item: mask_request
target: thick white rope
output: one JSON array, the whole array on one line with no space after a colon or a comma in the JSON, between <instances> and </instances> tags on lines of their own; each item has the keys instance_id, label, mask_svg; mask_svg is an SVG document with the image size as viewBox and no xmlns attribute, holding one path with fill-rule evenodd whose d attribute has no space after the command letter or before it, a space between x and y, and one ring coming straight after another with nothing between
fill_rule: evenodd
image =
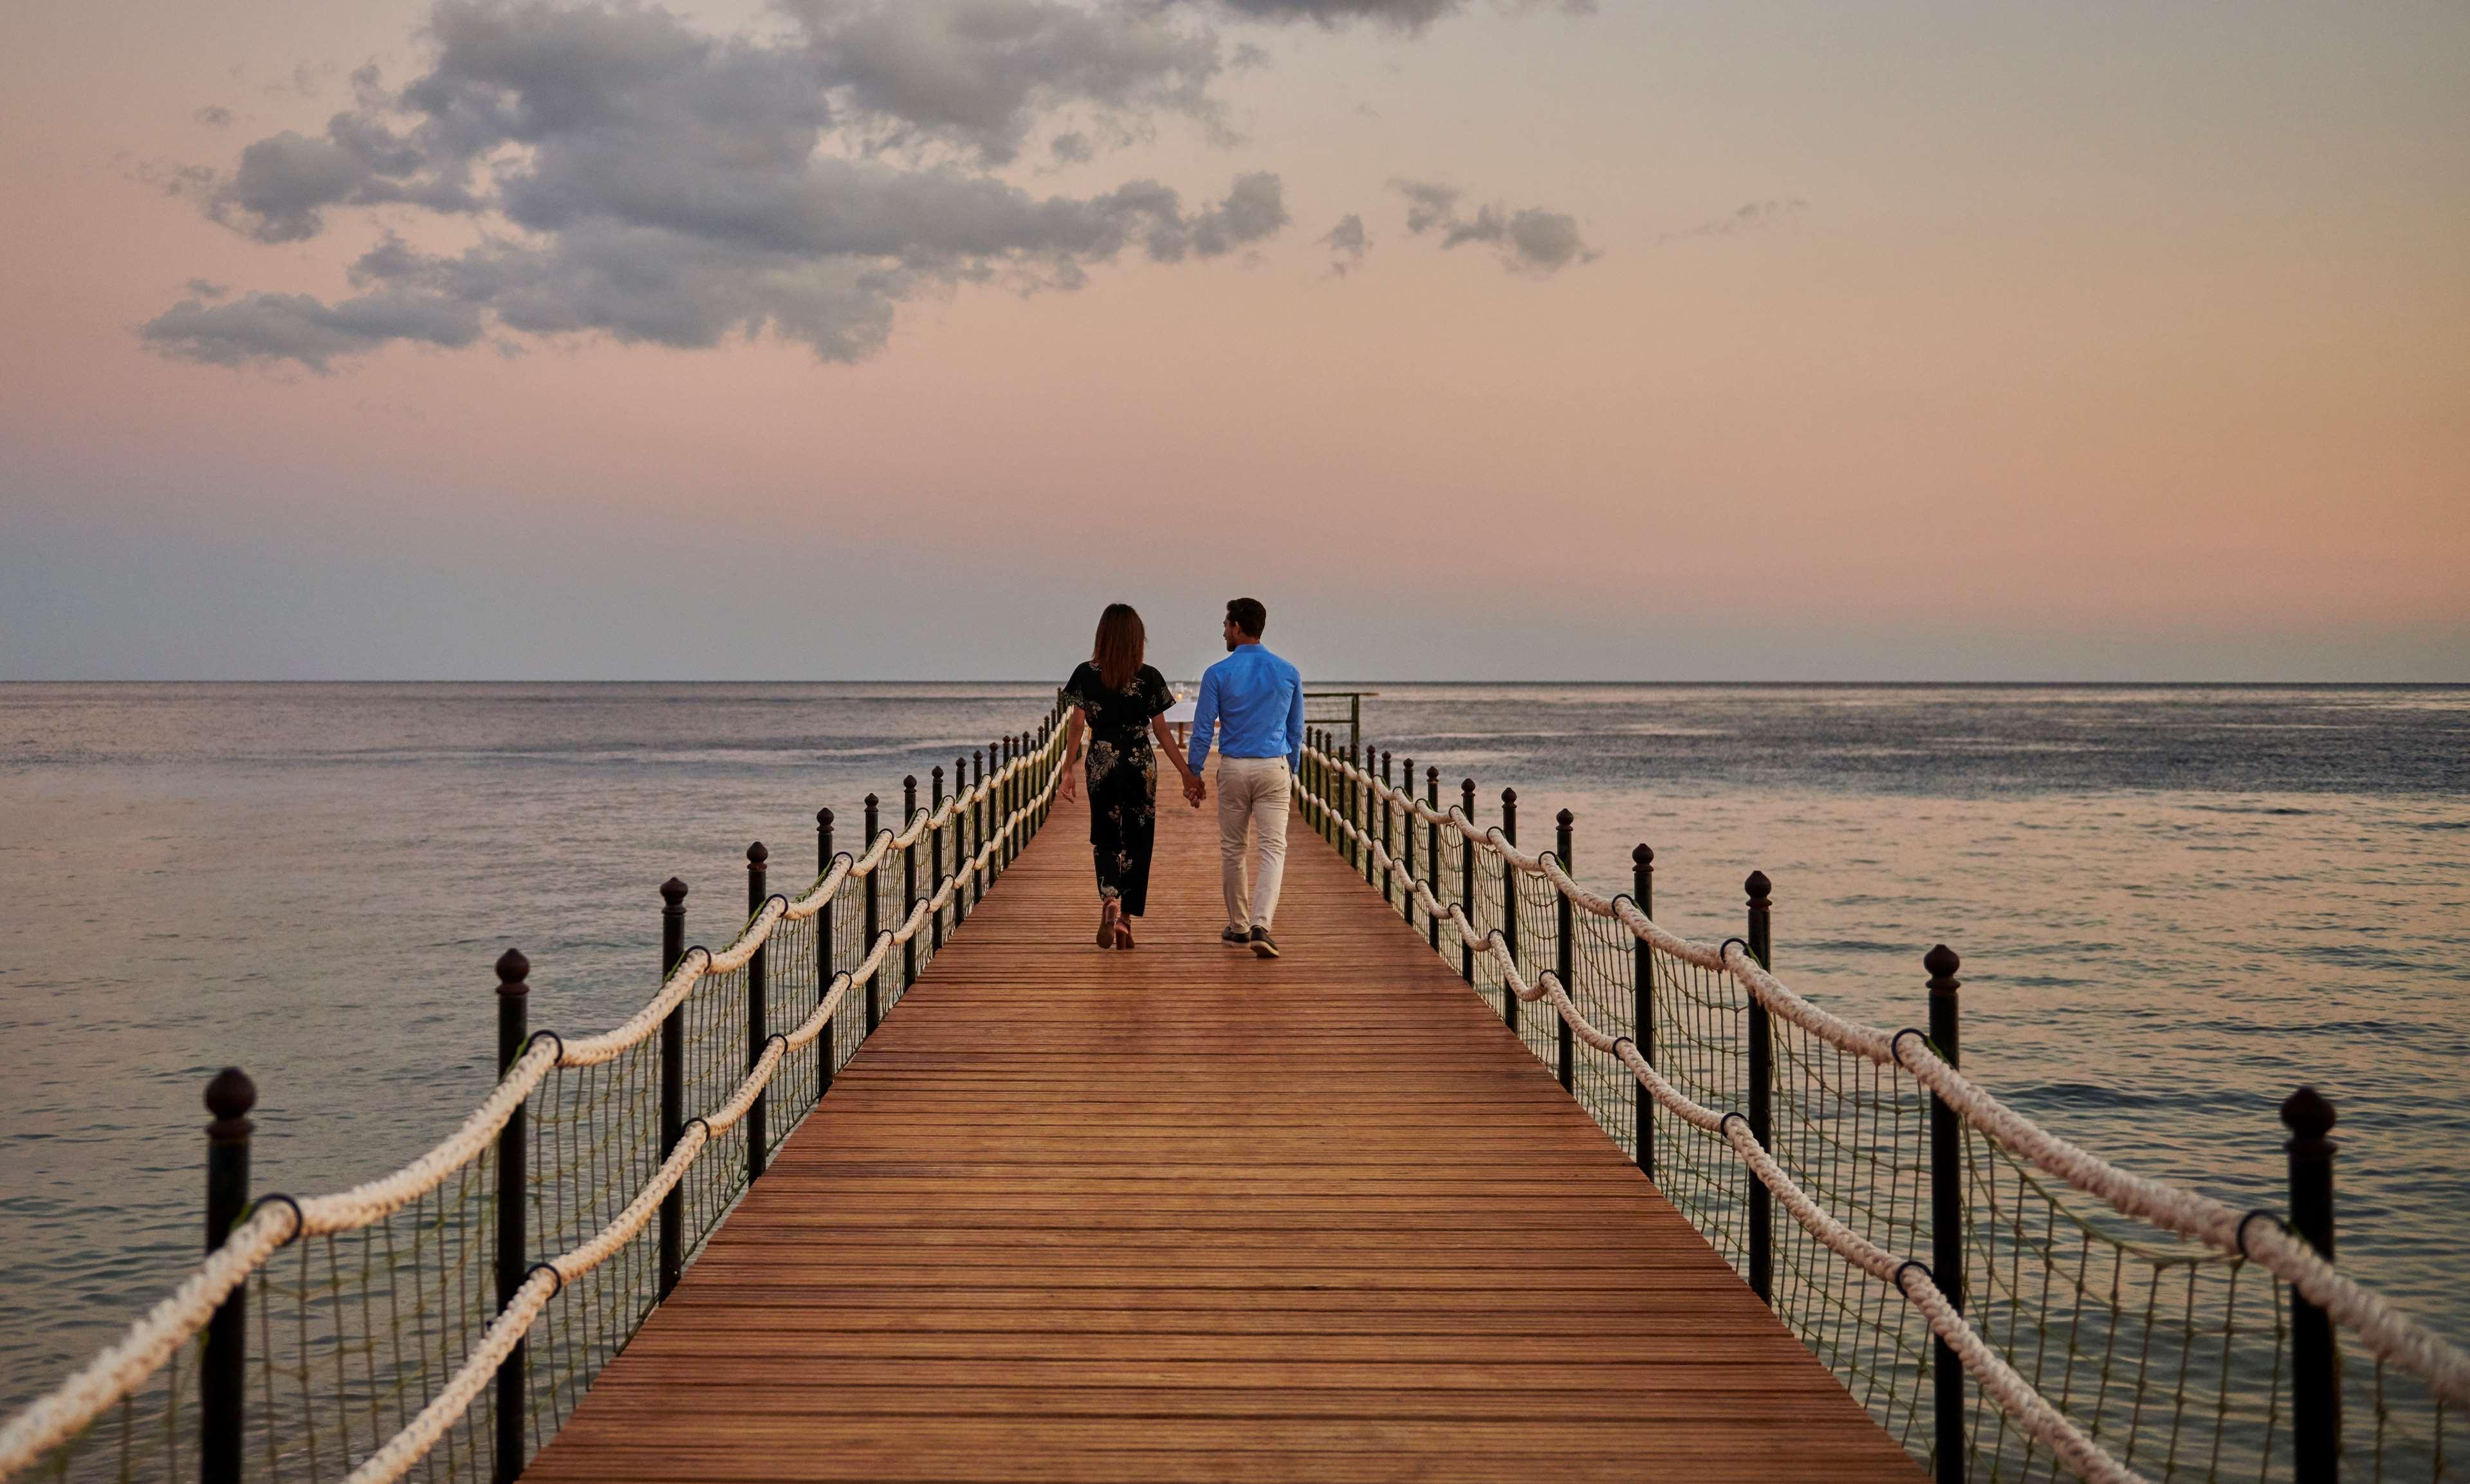
<instances>
[{"instance_id":1,"label":"thick white rope","mask_svg":"<svg viewBox=\"0 0 2470 1484\"><path fill-rule=\"evenodd\" d=\"M571 1041L535 1035L490 1094L450 1137L390 1175L332 1194L257 1206L188 1278L78 1372L0 1426L0 1480L12 1475L77 1433L145 1380L207 1322L222 1301L279 1247L299 1236L336 1233L368 1225L440 1184L485 1149L552 1068L604 1064L648 1037L708 974L743 967L784 919L802 920L824 909L847 883L874 871L895 846L914 843L926 823L921 819L904 841L884 830L858 860L844 855L796 902L774 894L719 955L698 946L687 950L653 999L610 1032ZM969 881L990 866L998 846L1016 838L1055 792L1060 771L995 829L966 869L946 877L932 898L920 903L897 933L880 933L866 962L836 979L812 1014L783 1044L801 1048L818 1035L849 990L873 979L896 942L906 942ZM403 1463L417 1459L469 1403L555 1287L544 1272L525 1285L482 1346L499 1346L486 1367L468 1366L409 1429L361 1467L363 1472L391 1453L473 1375L478 1376L439 1426ZM1058 729L1043 746L1004 765L966 795L956 794L941 818L992 797L999 785L1054 754L1064 734ZM633 1217L635 1230L676 1177L665 1165L662 1174L602 1238ZM713 1120L725 1131L762 1087L751 1075L727 1120ZM758 1066L765 1083L780 1057L776 1047ZM527 1305L521 1323L501 1338L500 1329ZM565 1273L571 1278L601 1261L604 1253ZM688 1130L697 1150L707 1137Z\"/></svg>"},{"instance_id":2,"label":"thick white rope","mask_svg":"<svg viewBox=\"0 0 2470 1484\"><path fill-rule=\"evenodd\" d=\"M1478 833L1452 809L1442 817L1416 804L1420 819L1453 823L1467 838L1530 873L1542 875L1576 908L1614 920L1657 950L1712 971L1727 972L1770 1013L1850 1054L1905 1070L1967 1122L2034 1167L2137 1219L2227 1254L2248 1256L2286 1282L2353 1333L2373 1356L2425 1380L2437 1399L2470 1406L2470 1356L2365 1288L2276 1222L2249 1221L2248 1213L2206 1196L2127 1171L2036 1125L1948 1064L1919 1035L1899 1035L1825 1011L1783 984L1735 941L1712 950L1660 928L1626 896L1605 898L1581 889L1549 852L1528 858L1506 845L1497 827ZM1412 880L1373 836L1314 800L1340 831L1364 848L1391 880ZM1384 801L1414 800L1361 769L1315 750L1314 755L1334 771L1356 779ZM1416 898L1432 914L1456 919L1462 940L1480 947L1461 913L1441 906L1418 885Z\"/></svg>"}]
</instances>

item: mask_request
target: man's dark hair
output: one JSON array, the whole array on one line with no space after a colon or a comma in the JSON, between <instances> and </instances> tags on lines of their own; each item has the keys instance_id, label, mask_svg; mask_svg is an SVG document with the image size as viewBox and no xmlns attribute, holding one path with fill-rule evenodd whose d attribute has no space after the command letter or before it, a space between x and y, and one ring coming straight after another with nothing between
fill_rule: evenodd
<instances>
[{"instance_id":1,"label":"man's dark hair","mask_svg":"<svg viewBox=\"0 0 2470 1484\"><path fill-rule=\"evenodd\" d=\"M1258 599L1244 597L1228 601L1225 614L1245 636L1257 639L1264 634L1266 623L1266 608Z\"/></svg>"}]
</instances>

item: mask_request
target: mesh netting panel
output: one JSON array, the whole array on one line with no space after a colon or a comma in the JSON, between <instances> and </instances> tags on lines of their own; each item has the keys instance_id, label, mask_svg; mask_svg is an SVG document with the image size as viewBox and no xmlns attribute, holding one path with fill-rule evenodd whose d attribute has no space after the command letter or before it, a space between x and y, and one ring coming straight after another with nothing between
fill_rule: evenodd
<instances>
[{"instance_id":1,"label":"mesh netting panel","mask_svg":"<svg viewBox=\"0 0 2470 1484\"><path fill-rule=\"evenodd\" d=\"M1570 994L1584 1018L1612 1036L1635 1035L1633 987L1636 980L1634 939L1619 923L1579 913L1573 919ZM1622 1149L1635 1157L1640 1086L1626 1065L1580 1041L1574 1045L1574 1096Z\"/></svg>"},{"instance_id":2,"label":"mesh netting panel","mask_svg":"<svg viewBox=\"0 0 2470 1484\"><path fill-rule=\"evenodd\" d=\"M2020 1165L1985 1134L1967 1128L1969 1317L1979 1332L2042 1396L2128 1466L2159 1480L2265 1479L2286 1475L2289 1426L2286 1300L2280 1286L2238 1257L2159 1237ZM1990 1480L2061 1479L2069 1475L1993 1408L1975 1399L1970 1422L1974 1477Z\"/></svg>"},{"instance_id":3,"label":"mesh netting panel","mask_svg":"<svg viewBox=\"0 0 2470 1484\"><path fill-rule=\"evenodd\" d=\"M202 1339L179 1346L165 1364L113 1406L97 1417L83 1432L45 1453L22 1475L25 1479L90 1484L111 1481L184 1484L198 1477L197 1370Z\"/></svg>"},{"instance_id":4,"label":"mesh netting panel","mask_svg":"<svg viewBox=\"0 0 2470 1484\"><path fill-rule=\"evenodd\" d=\"M1558 970L1559 896L1551 883L1541 876L1516 870L1508 887L1515 893L1517 923L1516 956L1520 974L1533 986L1542 972ZM1538 1001L1520 1006L1520 1036L1532 1054L1548 1067L1557 1068L1560 1017L1550 1002Z\"/></svg>"},{"instance_id":5,"label":"mesh netting panel","mask_svg":"<svg viewBox=\"0 0 2470 1484\"><path fill-rule=\"evenodd\" d=\"M1654 1062L1659 1073L1684 1096L1705 1107L1725 1111L1746 1109L1746 1011L1744 995L1732 977L1653 950ZM1729 1144L1717 1133L1702 1131L1675 1118L1658 1123L1656 1180L1661 1191L1736 1271L1748 1271L1744 1218L1748 1175Z\"/></svg>"},{"instance_id":6,"label":"mesh netting panel","mask_svg":"<svg viewBox=\"0 0 2470 1484\"><path fill-rule=\"evenodd\" d=\"M1908 1075L1850 1055L1781 1019L1771 1019L1774 1074L1770 1149L1785 1171L1834 1217L1882 1248L1927 1261L1930 1247L1929 1098ZM1774 1218L1775 1310L1904 1448L1923 1457L1932 1444L1928 1403L1932 1345L1925 1322L1900 1292L1853 1269L1778 1208Z\"/></svg>"},{"instance_id":7,"label":"mesh netting panel","mask_svg":"<svg viewBox=\"0 0 2470 1484\"><path fill-rule=\"evenodd\" d=\"M432 1190L364 1228L330 1236L306 1238L277 1251L249 1282L249 1346L243 1472L254 1481L338 1480L411 1420L462 1361L495 1316L494 1240L496 1162L490 1150ZM488 1406L475 1405L411 1472L415 1479L485 1480L493 1465Z\"/></svg>"}]
</instances>

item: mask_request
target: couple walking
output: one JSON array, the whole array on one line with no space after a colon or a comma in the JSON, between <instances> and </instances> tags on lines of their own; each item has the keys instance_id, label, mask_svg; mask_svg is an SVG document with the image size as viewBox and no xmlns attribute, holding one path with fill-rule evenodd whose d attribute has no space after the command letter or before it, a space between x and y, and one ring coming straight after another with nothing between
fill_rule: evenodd
<instances>
[{"instance_id":1,"label":"couple walking","mask_svg":"<svg viewBox=\"0 0 2470 1484\"><path fill-rule=\"evenodd\" d=\"M1293 771L1299 767L1303 730L1302 685L1297 668L1261 646L1267 609L1253 598L1229 601L1222 633L1229 655L1209 668L1202 678L1187 748L1176 747L1163 718L1175 700L1161 673L1144 662L1145 625L1130 605L1109 604L1099 621L1091 660L1076 668L1064 689L1071 707L1060 792L1072 799L1085 737L1091 841L1102 913L1095 939L1101 947L1132 948L1130 919L1144 915L1155 827L1156 751L1165 751L1182 778L1183 795L1197 810L1210 792L1201 771L1216 734L1223 887L1228 922L1221 939L1270 960L1279 956L1270 929L1282 880Z\"/></svg>"}]
</instances>

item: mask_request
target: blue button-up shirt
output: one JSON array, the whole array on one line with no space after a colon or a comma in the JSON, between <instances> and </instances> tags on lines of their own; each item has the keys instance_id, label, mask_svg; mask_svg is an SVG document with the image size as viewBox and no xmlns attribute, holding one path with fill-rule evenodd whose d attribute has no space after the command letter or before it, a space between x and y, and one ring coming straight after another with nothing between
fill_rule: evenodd
<instances>
[{"instance_id":1,"label":"blue button-up shirt","mask_svg":"<svg viewBox=\"0 0 2470 1484\"><path fill-rule=\"evenodd\" d=\"M1199 773L1210 750L1213 727L1221 732L1217 745L1222 755L1231 757L1286 757L1292 769L1299 769L1304 729L1303 684L1296 667L1255 642L1243 644L1204 671L1189 742L1189 763Z\"/></svg>"}]
</instances>

